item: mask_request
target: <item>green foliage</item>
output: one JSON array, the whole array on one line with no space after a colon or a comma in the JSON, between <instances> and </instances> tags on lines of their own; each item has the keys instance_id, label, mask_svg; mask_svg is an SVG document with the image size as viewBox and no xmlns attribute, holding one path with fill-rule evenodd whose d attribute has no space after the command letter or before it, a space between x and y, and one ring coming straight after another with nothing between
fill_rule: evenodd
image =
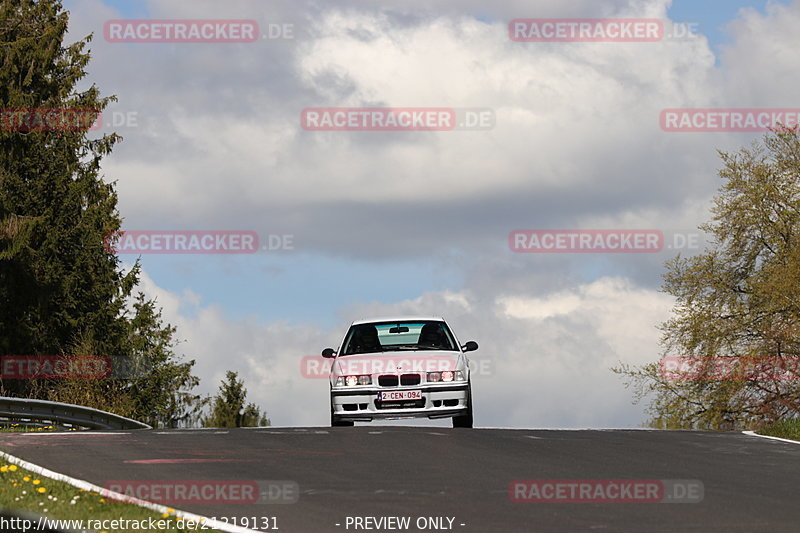
<instances>
[{"instance_id":1,"label":"green foliage","mask_svg":"<svg viewBox=\"0 0 800 533\"><path fill-rule=\"evenodd\" d=\"M119 319L124 289L131 290L137 274L133 271L124 276L119 271L117 258L103 249L103 234L119 227L120 220L116 210L117 197L112 186L99 178L100 161L120 138L112 133L90 141L85 129L54 131L23 131L0 127L0 336L0 353L61 354L77 339L76 333L88 333L96 339L106 354L124 337L124 322ZM56 1L11 0L3 2L0 18L0 107L4 109L26 108L49 109L87 108L102 111L114 97L101 97L95 86L79 93L75 86L85 76L89 55L83 52L89 37L65 48L61 43L67 28L67 15Z\"/></svg>"},{"instance_id":2,"label":"green foliage","mask_svg":"<svg viewBox=\"0 0 800 533\"><path fill-rule=\"evenodd\" d=\"M766 135L763 142L733 154L720 152L724 165L719 174L725 182L715 199L711 221L700 228L713 236L713 245L701 254L686 258L679 256L668 262L663 290L677 299L672 318L662 324L664 355L688 358L710 367L712 361L722 357L789 362L800 356L800 141L797 130L783 128ZM657 363L637 368L621 367L614 370L629 378L636 387L637 400L654 394L650 409L652 426L668 428L737 429L795 417L800 411L800 377L775 379L752 375L734 379L665 379Z\"/></svg>"},{"instance_id":3,"label":"green foliage","mask_svg":"<svg viewBox=\"0 0 800 533\"><path fill-rule=\"evenodd\" d=\"M101 177L101 161L122 138L112 133L99 136L89 130L89 122L67 127L43 128L9 127L7 120L0 129L0 354L35 355L101 355L137 361L142 370L134 375L105 380L78 380L39 382L18 380L0 383L0 393L72 402L113 411L160 426L186 425L197 419L203 404L199 397L190 393L199 380L190 373L195 361L183 362L173 352L175 328L164 324L154 302L132 293L139 281L140 268L138 262L127 272L122 271L119 259L104 246L104 237L121 228L115 186ZM1 0L0 5L0 113L13 109L85 109L100 113L116 97L102 96L95 85L78 90L90 58L87 48L91 36L70 45L63 44L69 17L58 0Z\"/></svg>"},{"instance_id":4,"label":"green foliage","mask_svg":"<svg viewBox=\"0 0 800 533\"><path fill-rule=\"evenodd\" d=\"M253 403L245 405L247 391L244 387L243 380L238 380L238 373L231 371L227 371L225 380L221 382L218 394L213 399L211 413L202 419L202 426L207 427L215 427L224 428L269 426L270 422L266 415L261 413L260 409Z\"/></svg>"},{"instance_id":5,"label":"green foliage","mask_svg":"<svg viewBox=\"0 0 800 533\"><path fill-rule=\"evenodd\" d=\"M132 376L128 395L133 399L138 417L154 426L176 427L192 425L198 418L205 403L200 397L189 392L199 384L199 379L190 373L195 361L181 362L173 352L175 327L168 325L163 325L161 319L161 311L156 309L155 302L145 300L145 295L139 292L133 304L133 316L130 321L130 330L127 340L128 344L126 352L132 354L138 368L137 376Z\"/></svg>"},{"instance_id":6,"label":"green foliage","mask_svg":"<svg viewBox=\"0 0 800 533\"><path fill-rule=\"evenodd\" d=\"M52 520L81 520L86 527L95 527L96 521L128 520L132 521L167 520L170 525L163 531L173 531L179 533L195 532L201 530L187 521L181 521L170 511L166 519L162 513L148 509L135 504L118 501L96 492L77 488L63 481L49 478L2 461L0 465L0 507L28 514L42 514L44 509L48 509L44 516ZM125 527L107 530L115 533L142 533L142 529ZM8 523L4 532L20 531L25 528L12 526ZM220 530L204 527L201 531L216 532Z\"/></svg>"},{"instance_id":7,"label":"green foliage","mask_svg":"<svg viewBox=\"0 0 800 533\"><path fill-rule=\"evenodd\" d=\"M757 431L759 434L800 441L800 419L792 419L774 423L763 428L762 428Z\"/></svg>"}]
</instances>

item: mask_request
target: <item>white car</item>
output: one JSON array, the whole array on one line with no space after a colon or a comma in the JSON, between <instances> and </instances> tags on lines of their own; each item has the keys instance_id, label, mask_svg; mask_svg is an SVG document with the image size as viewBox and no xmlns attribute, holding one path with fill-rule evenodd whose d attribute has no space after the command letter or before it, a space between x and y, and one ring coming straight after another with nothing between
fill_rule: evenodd
<instances>
[{"instance_id":1,"label":"white car","mask_svg":"<svg viewBox=\"0 0 800 533\"><path fill-rule=\"evenodd\" d=\"M473 427L473 412L469 362L466 352L477 350L478 344L471 340L462 346L442 317L399 317L356 321L349 328L338 350L324 349L321 356L333 359L329 376L331 419L331 426L351 426L356 421L371 421L375 419L426 418L435 419L452 417L454 427Z\"/></svg>"}]
</instances>

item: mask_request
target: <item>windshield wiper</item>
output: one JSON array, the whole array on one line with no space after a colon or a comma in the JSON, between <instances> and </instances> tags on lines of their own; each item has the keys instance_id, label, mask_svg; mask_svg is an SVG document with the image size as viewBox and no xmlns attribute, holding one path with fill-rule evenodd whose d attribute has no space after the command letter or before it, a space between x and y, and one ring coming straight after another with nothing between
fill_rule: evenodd
<instances>
[{"instance_id":1,"label":"windshield wiper","mask_svg":"<svg viewBox=\"0 0 800 533\"><path fill-rule=\"evenodd\" d=\"M384 349L387 350L397 351L404 350L411 350L416 349L416 345L410 344L403 345L401 344L397 344L399 345L395 345L385 346Z\"/></svg>"},{"instance_id":2,"label":"windshield wiper","mask_svg":"<svg viewBox=\"0 0 800 533\"><path fill-rule=\"evenodd\" d=\"M452 351L452 348L433 346L427 346L421 345L416 347L418 348L416 349L425 350L435 350Z\"/></svg>"}]
</instances>

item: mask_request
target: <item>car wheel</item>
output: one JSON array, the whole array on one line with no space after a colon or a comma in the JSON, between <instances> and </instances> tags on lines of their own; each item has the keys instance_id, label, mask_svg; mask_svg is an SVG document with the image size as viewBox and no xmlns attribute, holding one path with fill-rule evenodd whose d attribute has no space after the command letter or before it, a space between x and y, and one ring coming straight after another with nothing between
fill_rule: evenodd
<instances>
[{"instance_id":1,"label":"car wheel","mask_svg":"<svg viewBox=\"0 0 800 533\"><path fill-rule=\"evenodd\" d=\"M452 420L453 426L455 428L473 428L473 409L471 389L471 384L468 389L468 408L466 414L458 416L454 416Z\"/></svg>"}]
</instances>

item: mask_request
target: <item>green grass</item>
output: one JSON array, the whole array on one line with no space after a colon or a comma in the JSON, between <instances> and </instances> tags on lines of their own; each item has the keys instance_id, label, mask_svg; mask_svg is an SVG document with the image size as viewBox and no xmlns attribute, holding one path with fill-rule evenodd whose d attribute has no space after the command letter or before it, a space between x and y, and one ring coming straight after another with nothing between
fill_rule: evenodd
<instances>
[{"instance_id":1,"label":"green grass","mask_svg":"<svg viewBox=\"0 0 800 533\"><path fill-rule=\"evenodd\" d=\"M76 488L66 483L39 476L13 464L8 464L0 459L0 506L13 511L25 511L53 519L115 520L113 519L146 520L151 517L156 520L170 520L170 528L161 531L218 531L210 529L205 530L184 528L179 525L173 509L163 514L131 504L119 502L102 497L99 493ZM131 532L142 533L142 529L105 529L106 533L124 533Z\"/></svg>"},{"instance_id":2,"label":"green grass","mask_svg":"<svg viewBox=\"0 0 800 533\"><path fill-rule=\"evenodd\" d=\"M58 427L51 425L43 426L35 426L23 424L15 424L0 426L0 432L45 432L68 431L78 431L78 427Z\"/></svg>"},{"instance_id":3,"label":"green grass","mask_svg":"<svg viewBox=\"0 0 800 533\"><path fill-rule=\"evenodd\" d=\"M800 441L800 419L778 422L765 427L757 431L756 433L764 435L773 436L788 439Z\"/></svg>"}]
</instances>

